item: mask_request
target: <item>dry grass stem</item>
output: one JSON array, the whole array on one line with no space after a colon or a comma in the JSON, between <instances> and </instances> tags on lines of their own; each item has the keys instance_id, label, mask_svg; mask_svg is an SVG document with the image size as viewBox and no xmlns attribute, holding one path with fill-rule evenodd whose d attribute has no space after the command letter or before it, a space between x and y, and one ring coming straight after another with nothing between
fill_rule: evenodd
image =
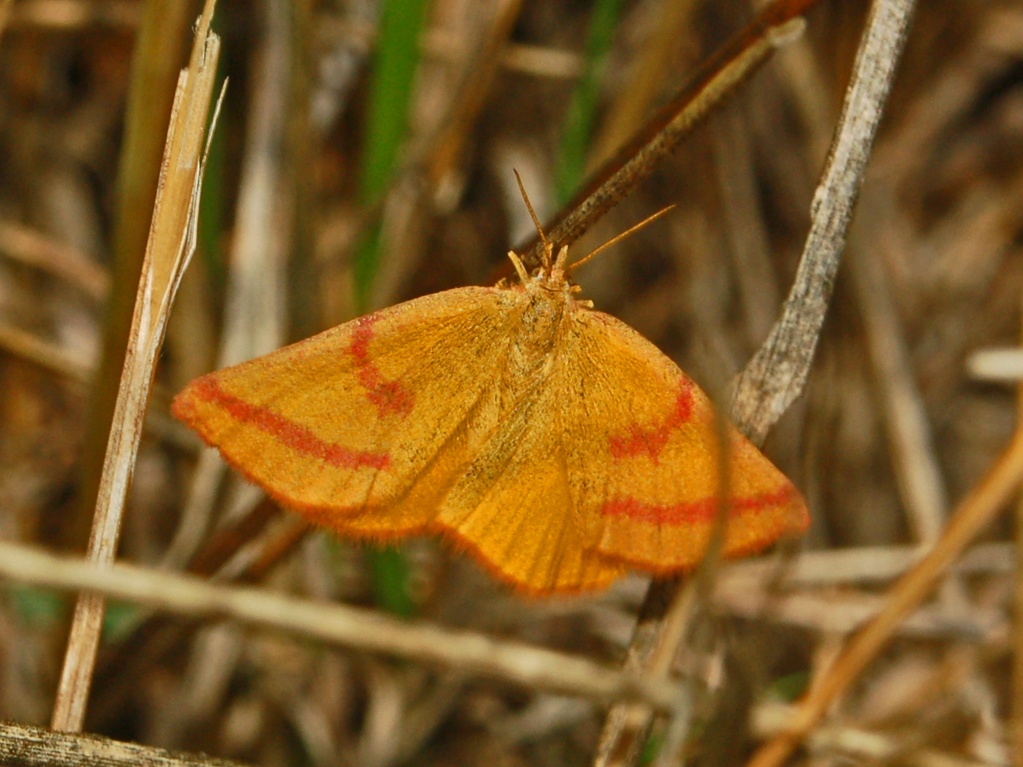
<instances>
[{"instance_id":1,"label":"dry grass stem","mask_svg":"<svg viewBox=\"0 0 1023 767\"><path fill-rule=\"evenodd\" d=\"M633 138L592 174L582 188L564 207L562 213L544 227L547 238L556 248L572 244L649 175L655 166L669 152L728 95L760 66L780 47L792 41L803 28L802 15L816 0L774 0L741 33L726 44L694 74L689 84L647 122ZM535 240L523 254L523 262L527 264L539 263L542 244Z\"/></svg>"},{"instance_id":2,"label":"dry grass stem","mask_svg":"<svg viewBox=\"0 0 1023 767\"><path fill-rule=\"evenodd\" d=\"M786 590L842 584L871 584L884 583L900 576L926 554L930 545L922 546L882 546L854 547L840 550L804 552L786 568L784 586ZM1012 572L1017 559L1010 543L988 543L975 546L955 563L954 571L964 575L983 573L1000 574ZM770 581L778 569L778 562L767 560L734 563L727 568L718 583L719 588L737 591L753 591L774 588Z\"/></svg>"},{"instance_id":3,"label":"dry grass stem","mask_svg":"<svg viewBox=\"0 0 1023 767\"><path fill-rule=\"evenodd\" d=\"M108 273L83 254L72 248L62 246L27 227L8 221L0 221L0 246L4 255L13 261L27 265L67 281L81 290L92 299L99 301L106 297L109 285Z\"/></svg>"},{"instance_id":4,"label":"dry grass stem","mask_svg":"<svg viewBox=\"0 0 1023 767\"><path fill-rule=\"evenodd\" d=\"M0 325L0 347L10 354L14 355L50 371L61 377L80 384L89 383L92 367L87 360L83 360L54 344L33 334L16 327Z\"/></svg>"},{"instance_id":5,"label":"dry grass stem","mask_svg":"<svg viewBox=\"0 0 1023 767\"><path fill-rule=\"evenodd\" d=\"M884 610L888 602L884 596L841 590L815 592L806 590L783 596L772 595L761 589L750 591L724 587L716 592L716 609L753 620L768 621L800 627L826 636L837 637L852 634ZM938 605L918 607L900 623L897 629L897 636L925 639L968 642L983 641L1003 633L1007 626L1001 610Z\"/></svg>"},{"instance_id":6,"label":"dry grass stem","mask_svg":"<svg viewBox=\"0 0 1023 767\"><path fill-rule=\"evenodd\" d=\"M153 376L173 298L194 249L199 185L201 181L205 133L219 52L219 38L208 33L213 7L208 7L201 19L190 68L182 77L168 132L165 161L140 282L118 402L115 411L88 552L89 559L99 565L114 561L121 529L124 505L134 468ZM78 732L83 725L105 606L102 596L89 592L78 597L51 722L54 730Z\"/></svg>"},{"instance_id":7,"label":"dry grass stem","mask_svg":"<svg viewBox=\"0 0 1023 767\"><path fill-rule=\"evenodd\" d=\"M1003 383L1023 381L1023 350L1014 349L991 349L978 351L971 355L967 362L967 366L971 376L978 380Z\"/></svg>"},{"instance_id":8,"label":"dry grass stem","mask_svg":"<svg viewBox=\"0 0 1023 767\"><path fill-rule=\"evenodd\" d=\"M991 763L967 758L957 754L935 750L908 743L905 737L899 734L870 731L858 728L833 725L819 727L807 739L807 746L817 755L844 755L854 758L873 761L887 761L896 759L913 767L991 767ZM771 703L756 708L752 718L752 726L757 735L767 738L787 730L789 721L793 715L792 708L783 704Z\"/></svg>"},{"instance_id":9,"label":"dry grass stem","mask_svg":"<svg viewBox=\"0 0 1023 767\"><path fill-rule=\"evenodd\" d=\"M872 364L881 393L887 427L902 497L916 540L924 544L936 539L945 523L948 502L925 409L912 374L908 353L903 344L895 308L874 249L861 249L851 261L851 269L864 320Z\"/></svg>"},{"instance_id":10,"label":"dry grass stem","mask_svg":"<svg viewBox=\"0 0 1023 767\"><path fill-rule=\"evenodd\" d=\"M448 630L431 624L402 621L371 610L310 601L257 589L222 586L192 578L120 564L99 567L81 560L62 558L15 544L0 542L0 573L4 578L46 587L68 590L82 589L109 598L116 598L192 617L228 617L251 625L294 633L300 637L406 658L492 677L533 688L574 695L605 703L617 700L639 700L661 711L671 711L676 703L676 684L664 680L640 678L602 667L584 659L479 634Z\"/></svg>"}]
</instances>

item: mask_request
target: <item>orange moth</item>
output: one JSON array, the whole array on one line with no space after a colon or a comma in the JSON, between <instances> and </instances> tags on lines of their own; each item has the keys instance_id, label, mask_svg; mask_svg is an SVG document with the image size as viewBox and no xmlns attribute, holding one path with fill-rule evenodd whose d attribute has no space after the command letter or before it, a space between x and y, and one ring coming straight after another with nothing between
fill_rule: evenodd
<instances>
[{"instance_id":1,"label":"orange moth","mask_svg":"<svg viewBox=\"0 0 1023 767\"><path fill-rule=\"evenodd\" d=\"M518 284L460 288L418 298L351 321L274 353L202 377L190 383L174 400L173 411L243 475L313 522L348 536L382 540L437 531L474 556L497 577L529 596L603 589L631 567L662 575L693 569L705 551L719 508L727 509L724 556L750 554L808 526L807 506L791 482L733 427L727 427L729 497L719 502L720 428L708 397L668 358L632 328L581 300L568 276L583 260L566 267L567 248L558 252L544 239L543 264L530 275L515 252L508 253L518 275Z\"/></svg>"}]
</instances>

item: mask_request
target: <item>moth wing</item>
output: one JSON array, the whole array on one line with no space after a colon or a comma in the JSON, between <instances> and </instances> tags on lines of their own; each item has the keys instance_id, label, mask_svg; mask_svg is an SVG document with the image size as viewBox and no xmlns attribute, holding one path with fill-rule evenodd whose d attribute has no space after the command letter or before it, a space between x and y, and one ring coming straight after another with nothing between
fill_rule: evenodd
<instances>
[{"instance_id":1,"label":"moth wing","mask_svg":"<svg viewBox=\"0 0 1023 767\"><path fill-rule=\"evenodd\" d=\"M573 316L551 387L564 393L561 399L563 442L573 503L588 544L600 553L654 572L677 572L693 568L704 554L719 506L720 428L709 398L664 354L629 326L607 315L596 311L578 311ZM736 556L762 549L784 535L803 531L810 522L805 503L790 481L738 431L728 423L728 521L724 547L725 556Z\"/></svg>"},{"instance_id":2,"label":"moth wing","mask_svg":"<svg viewBox=\"0 0 1023 767\"><path fill-rule=\"evenodd\" d=\"M172 412L219 450L226 461L284 505L300 511L315 522L343 531L382 536L411 532L427 525L435 510L432 506L397 503L415 490L423 497L452 482L468 459L473 430L491 430L498 414L486 410L484 392L494 387L507 345L507 325L514 303L509 291L471 286L430 295L362 317L265 356L195 379L175 399Z\"/></svg>"},{"instance_id":3,"label":"moth wing","mask_svg":"<svg viewBox=\"0 0 1023 767\"><path fill-rule=\"evenodd\" d=\"M620 563L606 559L586 546L573 509L566 463L560 449L558 394L548 389L521 392L460 479L445 496L432 527L470 552L496 576L520 591L534 595L567 594L604 588L627 572Z\"/></svg>"}]
</instances>

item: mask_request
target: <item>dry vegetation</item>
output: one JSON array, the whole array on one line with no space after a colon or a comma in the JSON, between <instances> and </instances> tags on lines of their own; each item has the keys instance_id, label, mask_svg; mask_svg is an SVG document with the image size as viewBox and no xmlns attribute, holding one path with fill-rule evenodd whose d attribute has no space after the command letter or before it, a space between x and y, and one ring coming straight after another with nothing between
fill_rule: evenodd
<instances>
[{"instance_id":1,"label":"dry vegetation","mask_svg":"<svg viewBox=\"0 0 1023 767\"><path fill-rule=\"evenodd\" d=\"M410 541L399 558L309 533L221 468L168 414L169 397L193 376L357 315L360 310L464 284L489 284L510 271L504 251L529 239L531 226L511 175L519 170L542 219L559 210L559 191L580 181L567 158L594 156L617 144L753 13L746 3L631 0L620 5L605 66L597 69L594 120L572 145L565 110L586 68L590 2L434 0L428 11L410 103L410 131L393 136L399 170L387 180L388 137L403 106L378 99L370 73L378 41L373 0L221 2L214 27L223 38L221 70L230 81L203 191L198 252L174 308L128 501L119 559L144 567L179 570L322 600L408 612L424 622L569 653L612 670L624 657L647 583L636 576L593 598L524 601L494 583L471 562L428 540ZM953 1L918 8L873 153L807 389L771 433L764 449L804 492L814 519L799 556L723 568L713 589L697 592L675 668L690 708L683 753L693 765L740 764L785 721L785 709L826 668L861 623L889 602L893 582L990 470L1014 434L1013 384L970 379L971 353L1018 343L1023 226L1023 8L1010 0ZM121 352L146 235L174 77L186 61L198 4L154 22L140 1L16 0L0 11L0 136L0 539L63 552L84 551L102 454L121 361L98 379L104 341ZM367 651L373 641L329 645L171 606L171 613L118 602L110 608L84 731L130 741L268 765L586 765L593 759L606 706L564 693L565 686L458 659L457 639L427 633L399 659ZM774 56L575 247L580 253L669 203L677 210L597 258L578 275L586 297L643 332L719 399L770 331L790 285L808 228L811 203L864 26L866 3L823 0L808 15L805 35ZM863 671L794 758L928 764L1008 763L1012 757L1014 656L1009 617L1014 591L1010 506L917 610L894 624L894 640ZM48 725L74 599L13 578L0 589L0 721ZM378 252L360 243L380 220L383 234ZM149 24L148 43L132 53L137 34ZM655 759L663 722L646 752Z\"/></svg>"}]
</instances>

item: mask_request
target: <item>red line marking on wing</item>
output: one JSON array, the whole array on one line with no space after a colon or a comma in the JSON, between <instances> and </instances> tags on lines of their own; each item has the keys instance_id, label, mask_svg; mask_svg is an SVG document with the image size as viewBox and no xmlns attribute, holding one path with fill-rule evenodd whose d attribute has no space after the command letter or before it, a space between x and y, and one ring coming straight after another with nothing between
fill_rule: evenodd
<instances>
[{"instance_id":1,"label":"red line marking on wing","mask_svg":"<svg viewBox=\"0 0 1023 767\"><path fill-rule=\"evenodd\" d=\"M646 454L656 463L672 432L682 426L691 416L693 403L691 382L683 380L673 409L661 424L646 430L637 423L630 424L626 434L609 436L609 447L611 455L615 460Z\"/></svg>"},{"instance_id":2,"label":"red line marking on wing","mask_svg":"<svg viewBox=\"0 0 1023 767\"><path fill-rule=\"evenodd\" d=\"M298 452L321 460L333 466L352 469L364 468L386 469L390 464L390 456L386 453L353 450L321 439L308 429L262 406L254 405L224 391L215 379L207 377L193 384L196 397L221 408L238 421L251 425L274 436L288 447Z\"/></svg>"},{"instance_id":3,"label":"red line marking on wing","mask_svg":"<svg viewBox=\"0 0 1023 767\"><path fill-rule=\"evenodd\" d=\"M661 525L680 525L690 523L713 521L718 511L718 500L712 496L693 502L665 505L645 503L631 496L607 501L601 508L600 513L607 516L619 516L638 521ZM777 491L748 497L730 499L730 516L736 516L763 511L768 508L783 505L793 498L795 490L791 484L787 484Z\"/></svg>"},{"instance_id":4,"label":"red line marking on wing","mask_svg":"<svg viewBox=\"0 0 1023 767\"><path fill-rule=\"evenodd\" d=\"M379 317L375 314L371 314L354 321L356 326L347 352L355 359L359 383L366 390L369 401L376 406L381 417L389 413L397 414L404 418L411 412L414 404L414 394L396 380L385 380L369 354L369 342L374 337L373 325Z\"/></svg>"}]
</instances>

